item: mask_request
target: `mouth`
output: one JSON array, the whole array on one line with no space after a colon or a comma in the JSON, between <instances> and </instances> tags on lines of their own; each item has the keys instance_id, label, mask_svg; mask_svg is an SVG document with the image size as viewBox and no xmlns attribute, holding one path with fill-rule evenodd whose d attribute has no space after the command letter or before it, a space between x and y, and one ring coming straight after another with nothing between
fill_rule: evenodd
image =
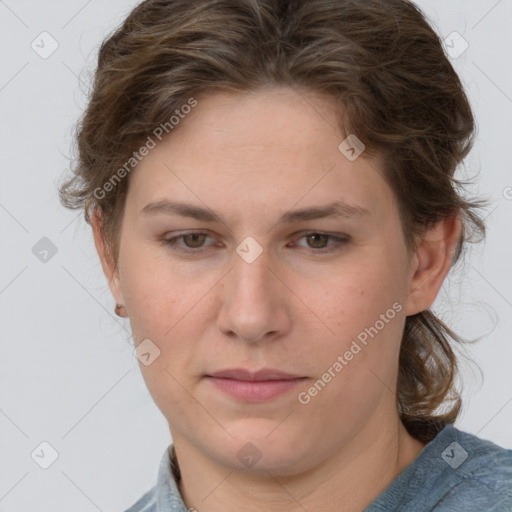
<instances>
[{"instance_id":1,"label":"mouth","mask_svg":"<svg viewBox=\"0 0 512 512\"><path fill-rule=\"evenodd\" d=\"M245 402L261 402L273 399L290 391L307 378L273 369L265 369L254 372L239 368L220 371L204 376L215 388L232 397Z\"/></svg>"}]
</instances>

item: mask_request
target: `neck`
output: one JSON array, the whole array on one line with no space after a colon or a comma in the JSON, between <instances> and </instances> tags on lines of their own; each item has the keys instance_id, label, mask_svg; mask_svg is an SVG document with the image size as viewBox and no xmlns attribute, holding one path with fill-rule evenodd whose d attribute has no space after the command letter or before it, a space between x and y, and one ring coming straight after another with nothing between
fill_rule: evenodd
<instances>
[{"instance_id":1,"label":"neck","mask_svg":"<svg viewBox=\"0 0 512 512\"><path fill-rule=\"evenodd\" d=\"M354 436L349 445L340 448L321 463L299 474L283 476L272 471L244 472L219 464L207 457L178 434L172 434L179 460L181 475L179 489L186 505L191 510L207 510L211 512L227 512L240 510L260 511L264 503L266 511L288 511L322 510L326 512L359 512L371 504L380 493L417 457L425 444L411 437L398 419L388 429L378 425L373 430L369 424Z\"/></svg>"}]
</instances>

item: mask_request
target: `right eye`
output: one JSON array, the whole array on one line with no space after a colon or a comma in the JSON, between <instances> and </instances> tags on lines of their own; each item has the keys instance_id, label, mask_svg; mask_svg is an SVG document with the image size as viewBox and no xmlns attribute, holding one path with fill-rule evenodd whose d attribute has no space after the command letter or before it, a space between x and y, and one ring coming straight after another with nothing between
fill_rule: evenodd
<instances>
[{"instance_id":1,"label":"right eye","mask_svg":"<svg viewBox=\"0 0 512 512\"><path fill-rule=\"evenodd\" d=\"M162 244L168 246L173 250L190 254L196 254L204 252L202 245L204 242L205 238L209 238L206 232L187 232L176 236L163 238L161 241ZM179 244L180 239L185 242L185 246Z\"/></svg>"}]
</instances>

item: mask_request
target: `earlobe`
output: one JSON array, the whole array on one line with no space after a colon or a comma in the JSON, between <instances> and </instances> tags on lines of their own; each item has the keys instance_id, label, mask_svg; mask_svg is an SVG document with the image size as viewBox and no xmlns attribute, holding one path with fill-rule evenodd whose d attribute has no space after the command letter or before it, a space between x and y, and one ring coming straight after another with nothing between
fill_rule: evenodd
<instances>
[{"instance_id":1,"label":"earlobe","mask_svg":"<svg viewBox=\"0 0 512 512\"><path fill-rule=\"evenodd\" d=\"M441 220L426 232L414 255L408 296L406 303L406 315L410 316L429 309L434 302L445 278L451 268L454 252L459 240L461 232L461 223L459 215Z\"/></svg>"},{"instance_id":2,"label":"earlobe","mask_svg":"<svg viewBox=\"0 0 512 512\"><path fill-rule=\"evenodd\" d=\"M107 247L102 227L102 220L101 216L98 212L94 212L91 217L91 222L95 246L99 256L103 271L107 279L110 290L117 304L121 304L124 303L120 285L118 270L110 252Z\"/></svg>"}]
</instances>

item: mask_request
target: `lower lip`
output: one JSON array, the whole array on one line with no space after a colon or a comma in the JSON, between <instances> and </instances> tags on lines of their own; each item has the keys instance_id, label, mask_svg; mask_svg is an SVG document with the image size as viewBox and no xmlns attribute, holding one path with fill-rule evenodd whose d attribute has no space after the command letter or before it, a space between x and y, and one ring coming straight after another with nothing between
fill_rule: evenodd
<instances>
[{"instance_id":1,"label":"lower lip","mask_svg":"<svg viewBox=\"0 0 512 512\"><path fill-rule=\"evenodd\" d=\"M253 402L262 402L271 399L290 391L306 379L300 378L288 380L252 381L245 381L225 378L207 377L209 381L213 383L218 389L231 396L244 401Z\"/></svg>"}]
</instances>

